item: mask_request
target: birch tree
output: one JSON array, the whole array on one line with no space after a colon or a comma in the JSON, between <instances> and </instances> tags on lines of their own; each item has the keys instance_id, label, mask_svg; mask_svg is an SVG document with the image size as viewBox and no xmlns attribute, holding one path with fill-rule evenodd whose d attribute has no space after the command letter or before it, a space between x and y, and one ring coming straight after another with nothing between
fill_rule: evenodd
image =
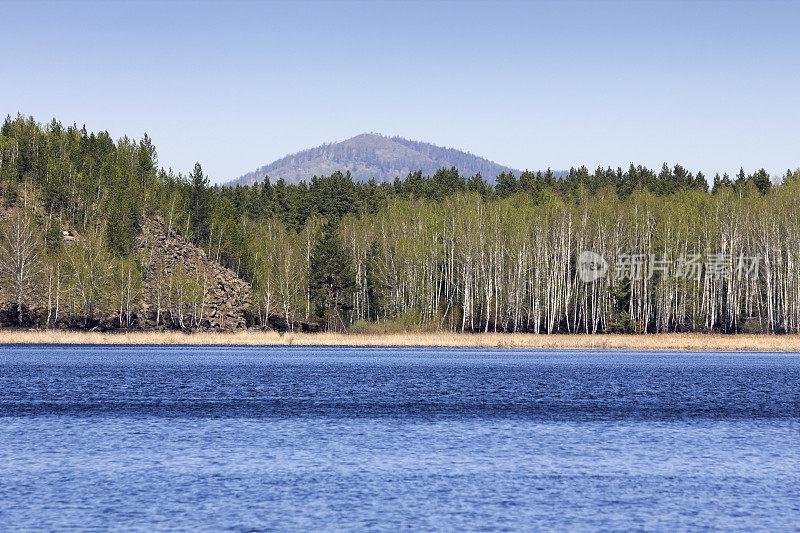
<instances>
[{"instance_id":1,"label":"birch tree","mask_svg":"<svg viewBox=\"0 0 800 533\"><path fill-rule=\"evenodd\" d=\"M21 209L16 209L2 227L2 238L0 238L0 274L15 306L15 313L18 325L22 326L24 321L23 313L29 298L37 285L39 276L42 271L42 239L35 222L33 215Z\"/></svg>"}]
</instances>

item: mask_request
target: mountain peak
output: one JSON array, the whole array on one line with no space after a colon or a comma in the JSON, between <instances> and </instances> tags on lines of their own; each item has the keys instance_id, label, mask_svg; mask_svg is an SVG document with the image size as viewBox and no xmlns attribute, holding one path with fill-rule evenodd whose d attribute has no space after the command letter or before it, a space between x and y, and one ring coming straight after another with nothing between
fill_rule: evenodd
<instances>
[{"instance_id":1,"label":"mountain peak","mask_svg":"<svg viewBox=\"0 0 800 533\"><path fill-rule=\"evenodd\" d=\"M364 181L374 178L378 181L391 181L398 177L404 178L409 172L421 171L425 175L431 175L441 168L457 167L463 176L480 172L484 178L492 179L502 172L518 171L463 151L439 146L429 143L409 140L401 137L390 137L374 132L365 132L340 142L325 144L289 155L232 180L230 184L250 184L267 176L273 181L281 178L290 183L309 181L314 176L329 175L338 170L344 172L350 171L354 179Z\"/></svg>"}]
</instances>

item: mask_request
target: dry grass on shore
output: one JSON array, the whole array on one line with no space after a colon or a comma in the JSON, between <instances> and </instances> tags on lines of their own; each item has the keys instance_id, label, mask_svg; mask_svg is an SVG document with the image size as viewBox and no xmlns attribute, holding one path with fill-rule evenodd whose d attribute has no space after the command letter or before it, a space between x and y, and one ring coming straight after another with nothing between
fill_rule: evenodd
<instances>
[{"instance_id":1,"label":"dry grass on shore","mask_svg":"<svg viewBox=\"0 0 800 533\"><path fill-rule=\"evenodd\" d=\"M503 334L414 333L358 334L316 333L312 334L264 332L213 333L151 332L105 333L57 330L0 330L0 344L98 344L169 345L277 345L378 346L424 347L429 346L454 347L540 349L623 349L646 350L711 350L734 351L800 351L800 335L731 335L690 333L634 335L613 334L607 335L567 335Z\"/></svg>"}]
</instances>

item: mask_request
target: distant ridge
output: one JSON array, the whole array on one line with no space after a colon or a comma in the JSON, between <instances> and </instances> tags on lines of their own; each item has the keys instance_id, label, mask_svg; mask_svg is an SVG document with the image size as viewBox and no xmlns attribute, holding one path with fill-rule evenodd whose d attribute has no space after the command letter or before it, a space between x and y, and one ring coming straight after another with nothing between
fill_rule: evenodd
<instances>
[{"instance_id":1,"label":"distant ridge","mask_svg":"<svg viewBox=\"0 0 800 533\"><path fill-rule=\"evenodd\" d=\"M405 178L409 172L422 171L423 175L431 175L441 168L457 167L462 175L469 176L480 172L483 177L491 182L499 173L512 171L519 176L519 171L463 151L397 137L388 137L373 133L364 133L341 142L323 145L291 154L233 180L228 184L250 184L256 181L262 181L266 174L273 183L282 177L288 183L308 182L314 176L328 175L338 170L343 172L350 171L354 179L364 181L374 178L377 182L393 180L397 177Z\"/></svg>"}]
</instances>

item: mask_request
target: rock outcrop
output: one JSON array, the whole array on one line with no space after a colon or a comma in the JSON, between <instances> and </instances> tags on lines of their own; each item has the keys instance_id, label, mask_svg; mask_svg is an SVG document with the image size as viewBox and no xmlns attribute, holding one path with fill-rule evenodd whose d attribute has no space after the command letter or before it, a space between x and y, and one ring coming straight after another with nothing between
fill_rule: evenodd
<instances>
[{"instance_id":1,"label":"rock outcrop","mask_svg":"<svg viewBox=\"0 0 800 533\"><path fill-rule=\"evenodd\" d=\"M22 322L25 327L86 328L105 330L116 329L172 329L234 331L246 327L250 300L250 284L238 277L236 273L208 257L205 251L175 232L167 229L162 219L156 216L148 218L138 236L138 252L130 264L136 279L122 306L118 276L121 262L108 256L108 269L103 277L94 282L102 286L100 295L94 303L91 319L87 317L84 295L79 287L71 258L75 247L86 243L84 234L67 227L62 233L65 250L58 267L50 259L41 256L42 266L23 305ZM0 283L0 326L17 326L19 317L7 283Z\"/></svg>"},{"instance_id":2,"label":"rock outcrop","mask_svg":"<svg viewBox=\"0 0 800 533\"><path fill-rule=\"evenodd\" d=\"M250 303L250 284L241 279L231 270L210 259L204 251L173 231L169 231L161 219L155 216L147 221L138 239L144 269L143 282L143 314L145 327L154 327L166 320L174 322L174 326L206 329L233 330L246 328L246 316Z\"/></svg>"}]
</instances>

